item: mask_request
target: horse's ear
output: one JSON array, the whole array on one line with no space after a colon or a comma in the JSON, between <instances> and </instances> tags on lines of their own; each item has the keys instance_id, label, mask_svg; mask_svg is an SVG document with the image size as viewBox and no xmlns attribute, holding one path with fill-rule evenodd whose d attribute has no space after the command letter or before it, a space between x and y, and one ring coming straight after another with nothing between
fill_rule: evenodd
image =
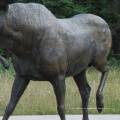
<instances>
[{"instance_id":1,"label":"horse's ear","mask_svg":"<svg viewBox=\"0 0 120 120\"><path fill-rule=\"evenodd\" d=\"M43 0L39 0L41 1L41 4L45 5L44 1Z\"/></svg>"},{"instance_id":2,"label":"horse's ear","mask_svg":"<svg viewBox=\"0 0 120 120\"><path fill-rule=\"evenodd\" d=\"M7 6L7 5L15 2L17 0L0 0L0 6L3 7Z\"/></svg>"}]
</instances>

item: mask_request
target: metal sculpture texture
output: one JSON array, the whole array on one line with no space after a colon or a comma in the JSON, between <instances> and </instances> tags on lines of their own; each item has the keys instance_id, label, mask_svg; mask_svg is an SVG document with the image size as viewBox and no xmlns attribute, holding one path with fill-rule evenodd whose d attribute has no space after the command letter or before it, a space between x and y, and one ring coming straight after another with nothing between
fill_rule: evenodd
<instances>
[{"instance_id":1,"label":"metal sculpture texture","mask_svg":"<svg viewBox=\"0 0 120 120\"><path fill-rule=\"evenodd\" d=\"M27 86L31 80L38 81L49 81L53 86L56 97L57 103L57 107L59 115L61 120L65 120L65 77L73 76L74 80L77 85L82 98L83 116L83 120L88 120L88 111L87 109L88 105L88 101L91 89L87 82L86 77L86 68L89 66L93 66L102 73L101 81L96 94L96 103L98 111L102 112L104 106L102 93L103 89L108 73L109 67L108 69L107 59L111 46L111 33L109 28L106 22L101 18L97 16L89 14L85 14L77 15L71 18L67 19L58 19L47 9L43 5L32 3L25 4L19 3L8 5L8 3L11 3L15 0L0 0L0 44L8 49L13 55L13 60L14 68L16 72L16 76L13 85L12 91L11 98L7 107L6 106L5 114L2 120L8 120L9 116L14 112L15 107Z\"/></svg>"}]
</instances>

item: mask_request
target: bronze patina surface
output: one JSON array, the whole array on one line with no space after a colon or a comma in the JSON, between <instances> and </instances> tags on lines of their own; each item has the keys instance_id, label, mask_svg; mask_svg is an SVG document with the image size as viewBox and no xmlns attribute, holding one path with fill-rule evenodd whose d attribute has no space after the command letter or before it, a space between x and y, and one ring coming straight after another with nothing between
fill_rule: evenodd
<instances>
[{"instance_id":1,"label":"bronze patina surface","mask_svg":"<svg viewBox=\"0 0 120 120\"><path fill-rule=\"evenodd\" d=\"M8 120L9 116L13 113L14 109L27 86L30 80L41 81L49 81L53 86L57 101L57 107L59 115L61 120L65 120L65 77L73 76L74 80L77 85L82 98L83 116L83 120L88 120L88 111L87 109L88 105L88 101L90 93L90 87L87 82L86 77L86 68L90 66L94 67L102 73L101 81L96 94L96 102L99 113L103 111L104 105L102 100L103 98L102 93L103 89L108 73L109 67L108 69L107 59L111 46L111 33L109 28L106 22L101 18L97 16L90 14L83 14L77 15L67 19L58 19L44 6L39 4L31 3L25 4L21 3L17 3L9 5L8 4L16 0L0 0L0 44L6 48L11 52L13 56L13 60L14 68L16 72L16 76L13 85L12 91L11 98L7 107L4 115L3 120Z\"/></svg>"}]
</instances>

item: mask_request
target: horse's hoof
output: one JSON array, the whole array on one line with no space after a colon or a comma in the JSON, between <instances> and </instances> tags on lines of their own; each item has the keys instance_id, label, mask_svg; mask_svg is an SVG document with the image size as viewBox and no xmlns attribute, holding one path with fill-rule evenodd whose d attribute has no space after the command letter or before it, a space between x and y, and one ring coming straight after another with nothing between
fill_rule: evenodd
<instances>
[{"instance_id":1,"label":"horse's hoof","mask_svg":"<svg viewBox=\"0 0 120 120\"><path fill-rule=\"evenodd\" d=\"M97 109L100 114L103 110L104 106L103 100L103 96L101 95L100 95L98 97L97 95L96 101Z\"/></svg>"},{"instance_id":2,"label":"horse's hoof","mask_svg":"<svg viewBox=\"0 0 120 120\"><path fill-rule=\"evenodd\" d=\"M97 109L100 114L103 110L104 108L104 103L102 101L98 101L97 104Z\"/></svg>"},{"instance_id":3,"label":"horse's hoof","mask_svg":"<svg viewBox=\"0 0 120 120\"><path fill-rule=\"evenodd\" d=\"M89 118L84 118L81 120L89 120Z\"/></svg>"}]
</instances>

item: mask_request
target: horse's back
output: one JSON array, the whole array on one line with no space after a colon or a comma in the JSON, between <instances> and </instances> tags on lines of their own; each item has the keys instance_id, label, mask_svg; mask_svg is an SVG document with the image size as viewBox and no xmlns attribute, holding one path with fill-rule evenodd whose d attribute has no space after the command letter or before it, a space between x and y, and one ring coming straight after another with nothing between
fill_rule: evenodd
<instances>
[{"instance_id":1,"label":"horse's back","mask_svg":"<svg viewBox=\"0 0 120 120\"><path fill-rule=\"evenodd\" d=\"M68 62L69 65L67 73L68 76L77 74L87 67L95 57L105 53L105 57L107 56L111 46L111 34L108 26L106 22L101 18L95 15L87 14L81 14L79 15L73 16L72 18L66 19L59 19L59 23L62 29L63 29L62 34L63 41L65 44L67 52Z\"/></svg>"}]
</instances>

